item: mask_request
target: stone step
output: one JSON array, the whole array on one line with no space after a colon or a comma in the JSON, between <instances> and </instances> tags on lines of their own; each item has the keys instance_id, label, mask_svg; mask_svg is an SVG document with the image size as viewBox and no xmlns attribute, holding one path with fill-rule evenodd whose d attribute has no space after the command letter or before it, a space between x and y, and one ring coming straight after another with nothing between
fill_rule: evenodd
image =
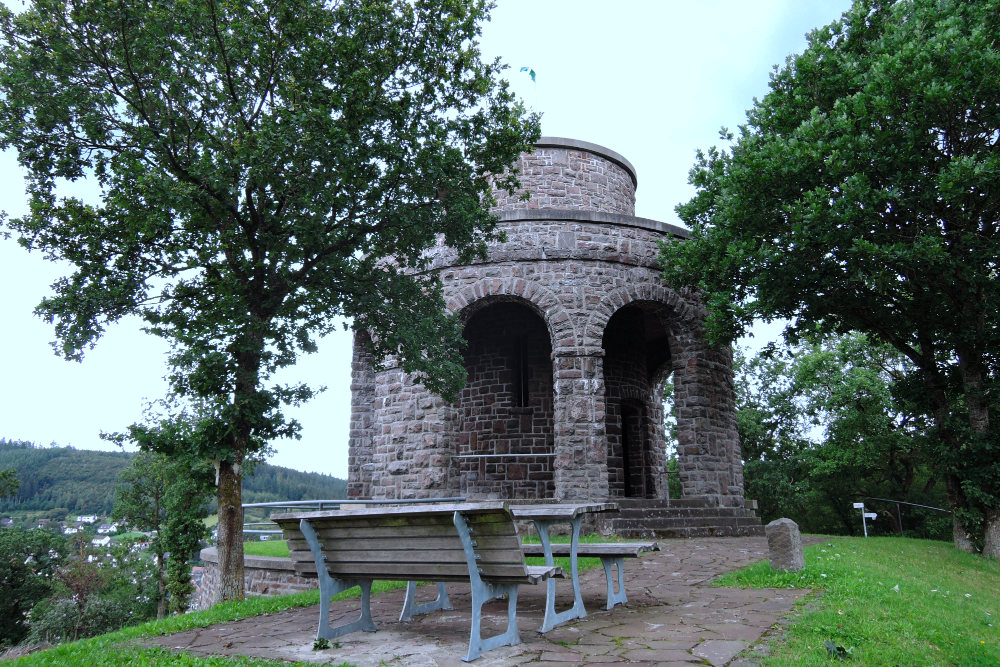
<instances>
[{"instance_id":1,"label":"stone step","mask_svg":"<svg viewBox=\"0 0 1000 667\"><path fill-rule=\"evenodd\" d=\"M742 517L712 516L701 516L699 517L662 517L638 519L618 518L611 519L611 525L619 526L626 528L645 526L653 528L694 527L701 525L732 526L745 524L752 525L760 525L760 521Z\"/></svg>"},{"instance_id":2,"label":"stone step","mask_svg":"<svg viewBox=\"0 0 1000 667\"><path fill-rule=\"evenodd\" d=\"M702 517L719 516L758 519L754 511L742 508L708 508L644 507L633 507L631 508L621 508L617 516L621 518L636 519L666 517Z\"/></svg>"},{"instance_id":3,"label":"stone step","mask_svg":"<svg viewBox=\"0 0 1000 667\"><path fill-rule=\"evenodd\" d=\"M705 498L701 497L693 497L673 499L616 498L609 499L618 504L620 508L647 507L663 507L694 508L709 507Z\"/></svg>"},{"instance_id":4,"label":"stone step","mask_svg":"<svg viewBox=\"0 0 1000 667\"><path fill-rule=\"evenodd\" d=\"M663 538L668 539L675 538L679 539L699 537L735 537L764 536L764 527L759 524L753 525L725 526L703 525L697 526L666 528L651 528L646 526L628 529L623 528L615 530L615 534L625 539L646 539ZM669 546L664 547L669 550Z\"/></svg>"}]
</instances>

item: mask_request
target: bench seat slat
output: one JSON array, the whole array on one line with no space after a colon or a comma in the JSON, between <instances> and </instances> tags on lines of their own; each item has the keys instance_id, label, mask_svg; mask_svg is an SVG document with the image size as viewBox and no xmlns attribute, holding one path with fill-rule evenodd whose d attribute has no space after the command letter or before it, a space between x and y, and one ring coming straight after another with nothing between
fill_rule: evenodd
<instances>
[{"instance_id":1,"label":"bench seat slat","mask_svg":"<svg viewBox=\"0 0 1000 667\"><path fill-rule=\"evenodd\" d=\"M660 545L655 542L638 542L634 543L579 543L577 553L581 557L638 557L643 553L660 550ZM541 544L522 544L522 550L525 555L535 557L544 556L544 551ZM551 545L553 556L570 556L571 544L560 543Z\"/></svg>"}]
</instances>

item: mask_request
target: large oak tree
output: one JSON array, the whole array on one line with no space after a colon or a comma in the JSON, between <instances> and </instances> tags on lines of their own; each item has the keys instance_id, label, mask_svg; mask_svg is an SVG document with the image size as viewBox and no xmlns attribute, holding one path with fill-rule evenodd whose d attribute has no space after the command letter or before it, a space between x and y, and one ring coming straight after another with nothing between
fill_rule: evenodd
<instances>
[{"instance_id":1,"label":"large oak tree","mask_svg":"<svg viewBox=\"0 0 1000 667\"><path fill-rule=\"evenodd\" d=\"M1000 557L1000 452L996 395L1000 332L998 261L1000 253L1000 3L995 0L859 0L839 21L810 33L806 50L773 72L768 95L755 103L729 149L702 152L690 176L698 194L677 210L692 230L692 241L666 247L664 258L667 281L700 288L711 311L709 326L719 338L733 338L756 318L790 318L794 329L820 327L839 334L857 330L894 347L914 364L927 411L934 417L941 446L936 460L957 516L956 545Z\"/></svg>"},{"instance_id":2,"label":"large oak tree","mask_svg":"<svg viewBox=\"0 0 1000 667\"><path fill-rule=\"evenodd\" d=\"M281 415L282 406L311 396L308 387L275 385L274 371L290 365L343 315L370 331L376 359L392 355L433 389L450 396L465 379L459 356L460 327L444 313L438 276L425 272L425 251L437 243L449 244L471 259L496 232L495 220L487 211L491 174L501 174L537 136L537 119L527 115L498 77L500 65L481 61L476 41L490 5L486 0L112 0L34 0L20 15L0 9L0 147L14 146L27 173L30 213L7 223L25 247L74 266L36 310L55 324L57 353L77 360L109 325L130 314L144 319L148 331L171 342L171 392L187 400L200 418L199 449L218 466L219 534L222 575L219 599L242 598L241 476L244 464L276 437L294 435L298 426ZM59 195L61 182L91 180L100 192L93 202ZM515 177L508 173L498 184L513 187Z\"/></svg>"}]
</instances>

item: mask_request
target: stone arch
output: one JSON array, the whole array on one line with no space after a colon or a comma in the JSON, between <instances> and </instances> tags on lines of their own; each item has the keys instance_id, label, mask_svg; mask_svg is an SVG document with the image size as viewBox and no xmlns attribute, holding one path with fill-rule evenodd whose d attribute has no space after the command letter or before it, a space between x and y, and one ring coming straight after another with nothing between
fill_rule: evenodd
<instances>
[{"instance_id":1,"label":"stone arch","mask_svg":"<svg viewBox=\"0 0 1000 667\"><path fill-rule=\"evenodd\" d=\"M554 421L552 344L542 314L523 299L502 296L483 298L462 312L467 315L463 335L467 342L463 357L468 380L455 405L457 442L452 461L454 474L459 481L460 495L483 498L536 499L553 497Z\"/></svg>"},{"instance_id":2,"label":"stone arch","mask_svg":"<svg viewBox=\"0 0 1000 667\"><path fill-rule=\"evenodd\" d=\"M572 318L554 292L538 284L522 278L512 277L508 278L490 278L482 279L465 287L445 300L447 311L466 319L479 309L497 299L512 298L524 303L539 315L547 327L552 344L553 350L577 340L577 335Z\"/></svg>"},{"instance_id":3,"label":"stone arch","mask_svg":"<svg viewBox=\"0 0 1000 667\"><path fill-rule=\"evenodd\" d=\"M660 302L640 298L625 305L608 318L601 342L604 353L603 376L607 462L609 492L612 496L627 498L663 498L665 466L662 426L662 407L656 403L661 393L655 383L656 371L669 362L671 345L668 325L672 317L672 311Z\"/></svg>"},{"instance_id":4,"label":"stone arch","mask_svg":"<svg viewBox=\"0 0 1000 667\"><path fill-rule=\"evenodd\" d=\"M580 345L587 347L600 347L608 323L613 315L623 308L637 302L653 302L669 308L677 321L695 326L699 314L697 309L676 291L658 282L631 283L607 292L596 307L591 312L580 333L581 337ZM668 327L668 332L672 333L673 327Z\"/></svg>"}]
</instances>

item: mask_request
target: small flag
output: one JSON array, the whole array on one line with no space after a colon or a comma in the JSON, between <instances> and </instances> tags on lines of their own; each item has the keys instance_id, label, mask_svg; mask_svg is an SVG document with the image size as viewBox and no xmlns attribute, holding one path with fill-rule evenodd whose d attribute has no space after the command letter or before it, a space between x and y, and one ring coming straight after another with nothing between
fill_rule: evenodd
<instances>
[{"instance_id":1,"label":"small flag","mask_svg":"<svg viewBox=\"0 0 1000 667\"><path fill-rule=\"evenodd\" d=\"M519 72L528 72L530 77L533 82L536 82L536 72L532 69L528 67L521 67Z\"/></svg>"}]
</instances>

